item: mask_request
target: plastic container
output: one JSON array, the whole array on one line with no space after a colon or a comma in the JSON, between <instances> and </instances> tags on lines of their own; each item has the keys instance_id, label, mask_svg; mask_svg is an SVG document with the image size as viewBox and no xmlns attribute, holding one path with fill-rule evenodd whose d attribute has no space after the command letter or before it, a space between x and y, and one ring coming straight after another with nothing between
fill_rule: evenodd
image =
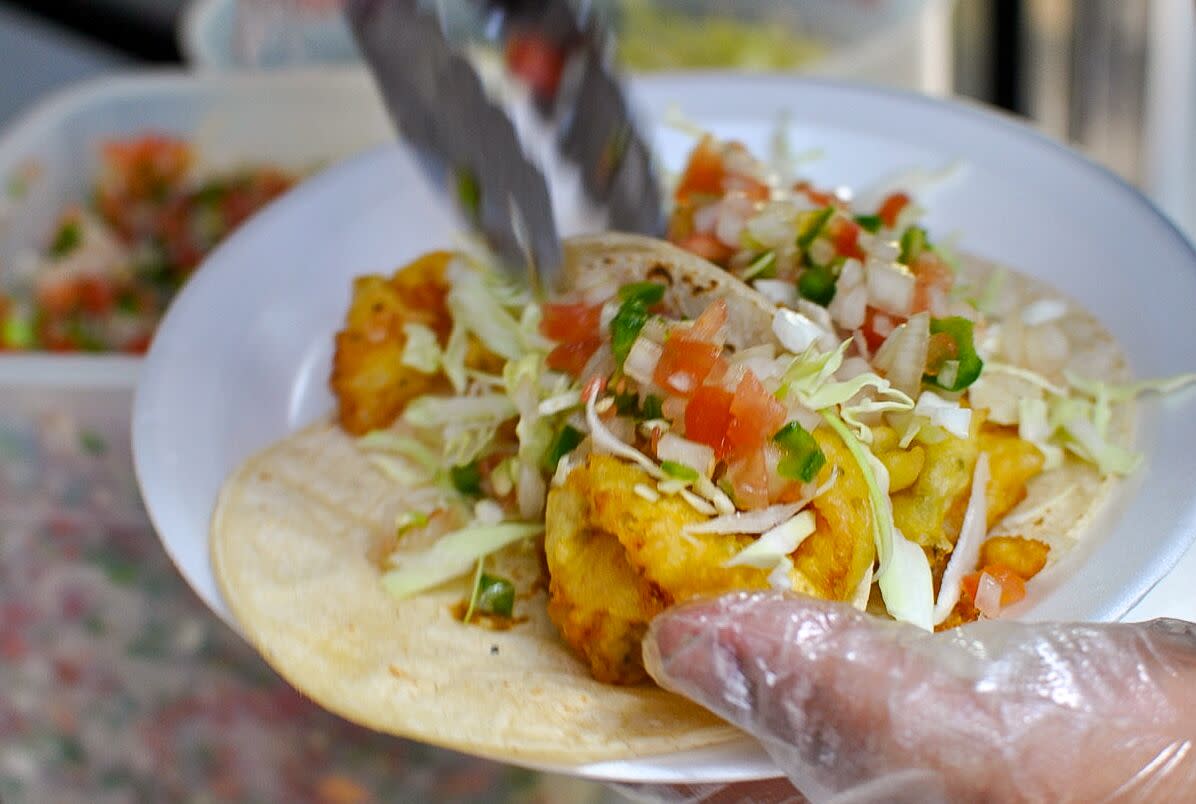
<instances>
[{"instance_id":1,"label":"plastic container","mask_svg":"<svg viewBox=\"0 0 1196 804\"><path fill-rule=\"evenodd\" d=\"M949 93L952 72L950 23L954 0L785 0L734 4L735 13L749 17L758 6L772 17L795 20L795 30L826 45L825 53L799 68L804 72L941 94ZM335 64L358 60L357 51L347 27L335 10L335 3L321 2L308 6L288 0L192 0L180 21L179 40L185 59L194 67L213 70L274 69L312 63ZM672 0L662 4L700 13L726 14L733 5L705 0Z\"/></svg>"},{"instance_id":2,"label":"plastic container","mask_svg":"<svg viewBox=\"0 0 1196 804\"><path fill-rule=\"evenodd\" d=\"M99 80L70 89L41 103L0 136L0 186L7 190L0 202L0 274L14 270L22 256L42 249L63 207L86 200L98 165L97 145L101 140L152 131L183 137L197 145L200 172L232 168L247 162L266 162L297 170L312 170L392 138L394 133L369 78L356 69L323 70L318 73L195 76L182 73L156 73ZM68 357L43 353L0 356L0 383L11 377L26 378L78 376L78 365L107 379L119 373L130 388L134 381L137 359L114 355Z\"/></svg>"},{"instance_id":3,"label":"plastic container","mask_svg":"<svg viewBox=\"0 0 1196 804\"><path fill-rule=\"evenodd\" d=\"M197 76L180 73L143 74L92 81L48 98L0 135L0 272L11 270L17 257L42 246L63 206L84 200L96 168L96 142L152 129L188 138L198 145L201 169L226 167L249 161L266 161L297 169L318 167L392 138L392 130L368 77L355 70L333 70L316 74ZM98 523L147 529L134 478L128 444L132 394L141 358L123 355L66 355L34 352L0 354L0 520L13 527L25 522Z\"/></svg>"}]
</instances>

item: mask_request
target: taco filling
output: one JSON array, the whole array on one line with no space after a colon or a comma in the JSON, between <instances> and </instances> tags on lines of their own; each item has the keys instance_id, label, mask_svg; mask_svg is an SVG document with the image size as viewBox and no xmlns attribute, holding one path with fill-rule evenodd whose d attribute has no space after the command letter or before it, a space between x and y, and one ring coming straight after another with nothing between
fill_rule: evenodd
<instances>
[{"instance_id":1,"label":"taco filling","mask_svg":"<svg viewBox=\"0 0 1196 804\"><path fill-rule=\"evenodd\" d=\"M854 271L864 293L876 271L904 286L905 304L869 309L868 334L813 301L766 311L767 330L736 334L726 299L714 296L679 304L667 279L618 283L600 272L585 276L582 286L539 304L505 283L476 256L442 253L425 256L389 278L360 278L346 329L338 334L333 384L340 403L340 420L378 469L416 493L417 507L404 512L379 550L382 586L400 600L467 573L474 579L460 619L492 625L517 614L512 582L486 570L486 555L543 533L549 617L601 682L644 682L639 646L646 624L665 607L697 596L773 587L854 603L930 629L990 616L1025 596L1025 584L1050 561L1050 544L1015 532L988 539L989 530L1026 497L1028 482L1069 454L1111 472L1132 469L1132 455L1103 438L1098 401L1023 368L996 370L1043 386L1039 399L1020 397L1015 415L976 404L972 389L987 375L983 346L1001 324L964 300L946 301L954 274L940 261L945 284L926 294L910 265L940 259L922 236L919 252L841 261L837 280ZM1029 422L1036 402L1042 409L1041 422ZM838 210L814 213L834 224ZM1087 426L1090 442L1072 435Z\"/></svg>"}]
</instances>

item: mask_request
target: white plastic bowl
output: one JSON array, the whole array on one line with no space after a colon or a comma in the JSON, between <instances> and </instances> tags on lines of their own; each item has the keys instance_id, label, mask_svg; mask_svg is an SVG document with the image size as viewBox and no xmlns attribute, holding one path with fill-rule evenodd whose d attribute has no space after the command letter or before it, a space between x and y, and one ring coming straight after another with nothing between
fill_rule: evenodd
<instances>
[{"instance_id":1,"label":"white plastic bowl","mask_svg":"<svg viewBox=\"0 0 1196 804\"><path fill-rule=\"evenodd\" d=\"M217 613L233 621L216 586L208 553L208 521L222 480L246 456L331 410L327 386L333 334L342 322L354 276L393 269L422 251L447 245L457 224L444 199L427 188L406 152L394 146L376 150L324 173L271 207L215 251L166 316L138 387L134 416L134 455L143 495L166 548L197 592ZM1010 119L968 105L948 104L911 94L789 78L712 75L643 79L634 88L644 108L661 110L676 102L697 123L763 151L773 131L776 110L786 108L796 115L791 135L796 152L821 146L826 156L803 170L816 183L862 186L909 167L937 168L961 158L967 166L929 198L927 224L934 233L961 233L960 247L1052 282L1094 312L1119 338L1140 377L1196 370L1196 322L1187 309L1196 294L1196 250L1142 195L1103 169ZM1138 447L1147 456L1143 469L1122 487L1078 545L1053 570L1034 580L1020 614L1028 619L1115 619L1123 615L1176 564L1196 533L1196 466L1190 458L1196 439L1195 395L1140 404ZM608 779L700 783L775 774L766 757L735 747L551 770ZM690 143L675 130L658 129L658 147L670 167L678 167Z\"/></svg>"}]
</instances>

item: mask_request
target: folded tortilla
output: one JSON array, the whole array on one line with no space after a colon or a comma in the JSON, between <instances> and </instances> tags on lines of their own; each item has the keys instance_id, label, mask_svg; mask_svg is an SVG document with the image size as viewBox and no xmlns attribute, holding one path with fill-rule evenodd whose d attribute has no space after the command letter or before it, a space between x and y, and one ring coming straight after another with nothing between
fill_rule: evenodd
<instances>
[{"instance_id":1,"label":"folded tortilla","mask_svg":"<svg viewBox=\"0 0 1196 804\"><path fill-rule=\"evenodd\" d=\"M487 564L520 589L514 627L500 631L461 623L452 611L469 593L471 578L462 578L401 602L385 593L370 553L405 507L402 491L363 456L350 437L329 421L298 432L247 459L225 482L212 519L211 548L216 578L245 635L276 670L305 695L343 717L376 730L504 761L579 763L650 756L715 745L742 737L737 730L686 700L651 685L623 687L600 683L564 642L547 614L547 580L540 548L514 544ZM636 236L611 234L576 238L566 243L565 286L576 290L600 279L607 285L650 279L669 285L665 303L686 316L697 316L713 297L724 299L729 307L729 343L739 348L772 341L773 304L717 267L666 243ZM1088 466L1070 458L1063 468L1035 477L1026 500L994 529L1049 542L1053 560L1083 533L1112 486ZM1065 322L1073 344L1098 356L1110 381L1126 376L1125 363L1111 335L1074 303ZM1032 279L1012 276L1026 299L1058 294ZM1132 418L1125 406L1114 418L1112 436L1128 444ZM974 282L992 269L972 260L964 273Z\"/></svg>"}]
</instances>

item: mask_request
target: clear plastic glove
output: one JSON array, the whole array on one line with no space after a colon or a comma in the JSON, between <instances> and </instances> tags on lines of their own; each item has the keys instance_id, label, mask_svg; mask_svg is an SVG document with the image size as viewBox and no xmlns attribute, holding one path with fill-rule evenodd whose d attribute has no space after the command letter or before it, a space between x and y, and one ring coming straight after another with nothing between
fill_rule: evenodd
<instances>
[{"instance_id":1,"label":"clear plastic glove","mask_svg":"<svg viewBox=\"0 0 1196 804\"><path fill-rule=\"evenodd\" d=\"M757 737L800 792L813 801L1015 801L1194 800L1196 786L1196 626L1173 619L1136 624L1028 624L999 621L979 622L936 635L864 614L846 605L772 593L734 595L675 608L654 621L643 646L649 672L663 686L695 700ZM720 791L719 800L737 800L733 786Z\"/></svg>"}]
</instances>

